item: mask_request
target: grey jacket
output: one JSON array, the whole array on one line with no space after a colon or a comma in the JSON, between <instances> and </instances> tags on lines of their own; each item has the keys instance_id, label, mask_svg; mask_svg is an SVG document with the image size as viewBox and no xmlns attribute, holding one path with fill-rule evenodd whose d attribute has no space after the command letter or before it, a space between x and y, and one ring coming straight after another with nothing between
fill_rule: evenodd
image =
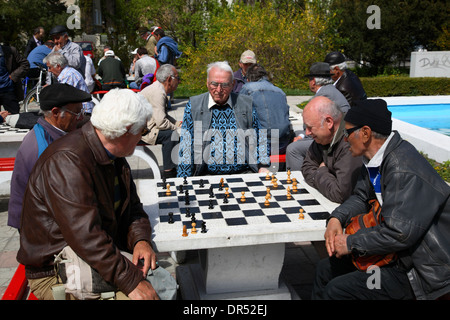
<instances>
[{"instance_id":1,"label":"grey jacket","mask_svg":"<svg viewBox=\"0 0 450 320\"><path fill-rule=\"evenodd\" d=\"M399 257L399 265L406 269L413 289L417 299L435 299L450 291L450 188L426 160L411 144L401 138L396 131L384 154L384 158L380 167L381 181L381 191L383 202L381 213L384 219L384 223L375 227L359 231L347 238L347 247L354 253L361 255L383 254L397 252ZM344 228L350 221L351 217L368 211L367 201L376 197L367 172L363 169L357 183L352 196L332 213L332 217L339 219Z\"/></svg>"}]
</instances>

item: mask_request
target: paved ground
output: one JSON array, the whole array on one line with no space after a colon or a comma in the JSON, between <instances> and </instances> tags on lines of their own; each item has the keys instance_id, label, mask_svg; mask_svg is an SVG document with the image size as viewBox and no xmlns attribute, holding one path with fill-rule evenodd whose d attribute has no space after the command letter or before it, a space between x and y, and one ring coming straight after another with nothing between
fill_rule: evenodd
<instances>
[{"instance_id":1,"label":"paved ground","mask_svg":"<svg viewBox=\"0 0 450 320\"><path fill-rule=\"evenodd\" d=\"M290 285L301 299L310 299L310 293L311 291L315 267L319 259L319 255L314 246L309 242L303 242L299 243L287 243L286 246L284 266L281 275L287 284ZM16 258L17 251L19 248L19 233L14 229L7 226L7 217L8 197L7 195L0 199L0 298L2 297L18 265ZM143 179L152 177L151 170L146 166L144 162L132 156L129 160L135 179ZM293 125L295 130L301 129L302 124L300 110L295 105L311 97L288 97L288 102L291 107L291 116ZM159 261L160 265L166 268L175 276L175 270L178 265L168 254L163 252L158 254ZM185 100L176 100L170 113L175 118L181 120L183 115ZM188 251L184 264L191 263L196 263L198 259L197 251ZM159 164L162 163L162 159L160 146L154 146L151 150L154 152Z\"/></svg>"}]
</instances>

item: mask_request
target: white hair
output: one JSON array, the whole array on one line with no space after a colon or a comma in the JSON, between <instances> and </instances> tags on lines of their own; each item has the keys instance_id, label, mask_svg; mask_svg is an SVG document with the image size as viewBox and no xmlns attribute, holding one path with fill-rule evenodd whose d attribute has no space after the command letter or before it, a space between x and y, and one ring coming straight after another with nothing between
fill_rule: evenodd
<instances>
[{"instance_id":1,"label":"white hair","mask_svg":"<svg viewBox=\"0 0 450 320\"><path fill-rule=\"evenodd\" d=\"M209 64L207 67L207 78L209 81L209 74L211 70L211 69L216 68L230 73L231 75L231 81L235 80L234 79L234 75L233 71L231 67L227 61L219 61Z\"/></svg>"},{"instance_id":2,"label":"white hair","mask_svg":"<svg viewBox=\"0 0 450 320\"><path fill-rule=\"evenodd\" d=\"M58 52L52 52L46 56L43 60L43 61L46 65L47 63L51 65L52 67L56 67L58 65L63 68L67 66L68 65L68 61L65 56Z\"/></svg>"},{"instance_id":3,"label":"white hair","mask_svg":"<svg viewBox=\"0 0 450 320\"><path fill-rule=\"evenodd\" d=\"M129 130L132 134L138 134L152 117L152 106L142 95L134 93L131 89L114 89L109 91L93 109L92 115L90 120L94 127L101 131L104 136L110 140L120 137L127 132L127 127L132 126Z\"/></svg>"},{"instance_id":4,"label":"white hair","mask_svg":"<svg viewBox=\"0 0 450 320\"><path fill-rule=\"evenodd\" d=\"M336 67L337 67L341 70L344 70L348 68L347 64L344 60L344 62L338 64L332 65L330 65L330 70L332 70Z\"/></svg>"},{"instance_id":5,"label":"white hair","mask_svg":"<svg viewBox=\"0 0 450 320\"><path fill-rule=\"evenodd\" d=\"M175 73L173 70L174 66L170 64L165 64L159 67L156 73L156 78L159 82L164 83L170 76L174 76L174 72Z\"/></svg>"}]
</instances>

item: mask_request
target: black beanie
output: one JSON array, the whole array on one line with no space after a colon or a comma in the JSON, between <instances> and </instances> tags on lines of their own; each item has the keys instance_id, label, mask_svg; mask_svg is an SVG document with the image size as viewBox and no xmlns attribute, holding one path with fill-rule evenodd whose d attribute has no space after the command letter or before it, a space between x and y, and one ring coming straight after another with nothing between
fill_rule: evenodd
<instances>
[{"instance_id":1,"label":"black beanie","mask_svg":"<svg viewBox=\"0 0 450 320\"><path fill-rule=\"evenodd\" d=\"M372 130L378 133L385 135L389 135L392 131L392 127L391 112L387 109L387 104L384 100L380 99L367 99L354 102L354 105L350 108L345 117L344 120L357 126L361 126L365 125L369 126Z\"/></svg>"}]
</instances>

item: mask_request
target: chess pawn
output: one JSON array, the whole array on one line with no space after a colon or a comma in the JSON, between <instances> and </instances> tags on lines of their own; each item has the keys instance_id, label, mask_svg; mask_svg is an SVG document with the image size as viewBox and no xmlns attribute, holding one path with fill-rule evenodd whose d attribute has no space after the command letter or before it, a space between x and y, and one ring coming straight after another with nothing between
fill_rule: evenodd
<instances>
[{"instance_id":1,"label":"chess pawn","mask_svg":"<svg viewBox=\"0 0 450 320\"><path fill-rule=\"evenodd\" d=\"M187 230L187 226L185 225L183 225L183 231L182 235L183 237L187 237L188 235Z\"/></svg>"},{"instance_id":2,"label":"chess pawn","mask_svg":"<svg viewBox=\"0 0 450 320\"><path fill-rule=\"evenodd\" d=\"M293 192L297 192L298 188L297 190L297 182L296 178L293 178L293 180L292 184L293 188L292 187Z\"/></svg>"},{"instance_id":3,"label":"chess pawn","mask_svg":"<svg viewBox=\"0 0 450 320\"><path fill-rule=\"evenodd\" d=\"M167 188L166 195L169 196L171 195L170 185L171 184L167 183L166 188Z\"/></svg>"},{"instance_id":4,"label":"chess pawn","mask_svg":"<svg viewBox=\"0 0 450 320\"><path fill-rule=\"evenodd\" d=\"M266 194L265 199L266 199L264 203L265 206L269 206L270 204L269 200L270 196L269 194Z\"/></svg>"},{"instance_id":5,"label":"chess pawn","mask_svg":"<svg viewBox=\"0 0 450 320\"><path fill-rule=\"evenodd\" d=\"M192 228L191 233L193 234L197 234L197 229L194 227L196 227L196 223L194 222L190 225L192 225Z\"/></svg>"},{"instance_id":6,"label":"chess pawn","mask_svg":"<svg viewBox=\"0 0 450 320\"><path fill-rule=\"evenodd\" d=\"M270 174L268 171L265 178L266 180L270 180L271 178L270 179Z\"/></svg>"},{"instance_id":7,"label":"chess pawn","mask_svg":"<svg viewBox=\"0 0 450 320\"><path fill-rule=\"evenodd\" d=\"M272 197L270 192L270 188L268 186L266 189L268 198L270 199Z\"/></svg>"},{"instance_id":8,"label":"chess pawn","mask_svg":"<svg viewBox=\"0 0 450 320\"><path fill-rule=\"evenodd\" d=\"M287 199L291 200L290 199L292 198L290 189L291 188L287 187Z\"/></svg>"},{"instance_id":9,"label":"chess pawn","mask_svg":"<svg viewBox=\"0 0 450 320\"><path fill-rule=\"evenodd\" d=\"M241 198L241 202L245 202L246 200L244 193L245 195L245 191L242 191L241 194L242 194Z\"/></svg>"},{"instance_id":10,"label":"chess pawn","mask_svg":"<svg viewBox=\"0 0 450 320\"><path fill-rule=\"evenodd\" d=\"M225 194L227 198L229 196L229 192L228 189L230 188L226 187L225 188Z\"/></svg>"},{"instance_id":11,"label":"chess pawn","mask_svg":"<svg viewBox=\"0 0 450 320\"><path fill-rule=\"evenodd\" d=\"M303 215L304 209L301 208L299 211L300 212L299 215L299 219L302 220L304 219L304 213Z\"/></svg>"}]
</instances>

